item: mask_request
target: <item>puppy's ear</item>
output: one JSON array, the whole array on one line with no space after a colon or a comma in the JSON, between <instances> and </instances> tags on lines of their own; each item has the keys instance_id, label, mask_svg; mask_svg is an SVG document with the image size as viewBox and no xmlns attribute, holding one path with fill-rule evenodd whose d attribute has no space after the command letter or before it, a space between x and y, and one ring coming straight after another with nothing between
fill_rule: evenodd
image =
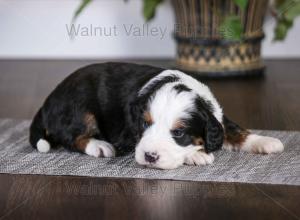
<instances>
[{"instance_id":1,"label":"puppy's ear","mask_svg":"<svg viewBox=\"0 0 300 220\"><path fill-rule=\"evenodd\" d=\"M221 149L222 145L223 145L224 133L222 125L219 122L213 115L209 115L207 119L207 122L204 131L204 142L205 142L204 146L205 150L207 153Z\"/></svg>"}]
</instances>

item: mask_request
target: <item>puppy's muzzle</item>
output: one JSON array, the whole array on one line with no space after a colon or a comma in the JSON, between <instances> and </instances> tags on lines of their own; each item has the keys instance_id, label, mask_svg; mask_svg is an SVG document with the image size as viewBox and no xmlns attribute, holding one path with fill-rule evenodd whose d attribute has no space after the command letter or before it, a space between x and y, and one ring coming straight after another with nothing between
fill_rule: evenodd
<instances>
[{"instance_id":1,"label":"puppy's muzzle","mask_svg":"<svg viewBox=\"0 0 300 220\"><path fill-rule=\"evenodd\" d=\"M145 161L150 163L154 163L159 159L159 155L156 154L158 153L152 152L145 152L144 158L145 156Z\"/></svg>"}]
</instances>

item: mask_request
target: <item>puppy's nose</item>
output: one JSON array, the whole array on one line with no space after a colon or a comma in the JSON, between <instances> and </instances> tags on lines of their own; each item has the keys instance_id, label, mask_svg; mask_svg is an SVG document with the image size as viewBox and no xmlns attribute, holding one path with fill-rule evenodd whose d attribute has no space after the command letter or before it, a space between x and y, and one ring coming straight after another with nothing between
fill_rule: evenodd
<instances>
[{"instance_id":1,"label":"puppy's nose","mask_svg":"<svg viewBox=\"0 0 300 220\"><path fill-rule=\"evenodd\" d=\"M156 162L159 158L159 154L158 156L157 153L151 152L145 152L145 161L152 163Z\"/></svg>"}]
</instances>

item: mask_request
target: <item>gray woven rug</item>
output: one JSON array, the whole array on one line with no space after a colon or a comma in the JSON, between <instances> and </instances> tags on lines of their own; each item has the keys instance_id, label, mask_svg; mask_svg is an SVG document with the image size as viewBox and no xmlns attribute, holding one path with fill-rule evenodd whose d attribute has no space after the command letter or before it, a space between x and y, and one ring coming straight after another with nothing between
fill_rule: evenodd
<instances>
[{"instance_id":1,"label":"gray woven rug","mask_svg":"<svg viewBox=\"0 0 300 220\"><path fill-rule=\"evenodd\" d=\"M299 185L300 185L300 132L258 131L254 131L255 133L267 135L279 138L285 144L285 150L282 154L266 155L258 155L241 152L220 151L215 153L215 162L211 165L199 167L191 166L183 166L174 170L160 170L145 168L136 164L132 155L110 159L104 158L95 158L78 153L66 151L65 149L53 150L46 154L41 154L31 147L28 142L28 128L31 121L24 121L8 119L2 119L0 122L0 173L21 174L69 175L80 176L105 177L140 178L155 179L166 179L179 180L202 181L235 182Z\"/></svg>"}]
</instances>

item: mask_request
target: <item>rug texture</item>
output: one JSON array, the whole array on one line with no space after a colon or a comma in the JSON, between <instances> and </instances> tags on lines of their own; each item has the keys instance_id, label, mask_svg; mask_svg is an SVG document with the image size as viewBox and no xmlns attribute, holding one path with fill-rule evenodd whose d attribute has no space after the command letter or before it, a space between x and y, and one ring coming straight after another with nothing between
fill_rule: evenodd
<instances>
[{"instance_id":1,"label":"rug texture","mask_svg":"<svg viewBox=\"0 0 300 220\"><path fill-rule=\"evenodd\" d=\"M284 152L280 154L264 155L259 155L242 152L231 152L223 150L215 153L215 160L212 165L202 166L183 166L177 169L171 170L161 170L145 168L136 164L133 154L123 157L119 157L111 159L105 158L95 158L82 154L68 151L63 149L53 150L46 154L40 153L29 145L28 140L28 129L30 121L24 121L8 119L2 119L0 122L0 173L21 174L67 175L80 176L105 177L137 178L200 181L235 182L298 185L300 185L300 132L270 131L263 131L255 130L254 133L266 135L279 138L284 143L285 147Z\"/></svg>"}]
</instances>

